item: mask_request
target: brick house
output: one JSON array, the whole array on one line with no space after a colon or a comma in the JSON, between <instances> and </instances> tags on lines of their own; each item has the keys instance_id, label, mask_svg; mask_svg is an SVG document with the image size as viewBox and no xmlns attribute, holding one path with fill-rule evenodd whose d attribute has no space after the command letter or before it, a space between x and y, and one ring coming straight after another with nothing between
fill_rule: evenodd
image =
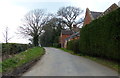
<instances>
[{"instance_id":1,"label":"brick house","mask_svg":"<svg viewBox=\"0 0 120 78\"><path fill-rule=\"evenodd\" d=\"M78 26L74 25L73 26L72 30L62 30L61 32L60 39L60 43L62 48L66 48L67 46L67 42L75 39L79 39L80 37L80 29L76 27ZM107 9L103 12L100 12L90 11L87 7L86 10L83 26L85 26L87 24L88 24L94 20L99 18L100 17L101 17L117 9L118 7L119 9L118 5L114 4L116 3L113 4Z\"/></svg>"},{"instance_id":2,"label":"brick house","mask_svg":"<svg viewBox=\"0 0 120 78\"><path fill-rule=\"evenodd\" d=\"M60 39L60 43L62 48L64 48L65 43L65 39L68 37L70 37L73 33L73 31L69 30L62 30L61 32Z\"/></svg>"},{"instance_id":3,"label":"brick house","mask_svg":"<svg viewBox=\"0 0 120 78\"><path fill-rule=\"evenodd\" d=\"M66 48L67 44L67 42L71 40L78 39L79 37L79 31L80 29L75 25L74 24L72 30L62 30L61 32L60 39L60 43L62 48Z\"/></svg>"},{"instance_id":4,"label":"brick house","mask_svg":"<svg viewBox=\"0 0 120 78\"><path fill-rule=\"evenodd\" d=\"M86 7L86 11L83 25L84 27L87 23L88 24L92 21L99 18L100 17L101 17L117 9L118 7L118 5L114 3L115 4L113 4L107 9L103 12L99 12L91 11L87 8Z\"/></svg>"},{"instance_id":5,"label":"brick house","mask_svg":"<svg viewBox=\"0 0 120 78\"><path fill-rule=\"evenodd\" d=\"M70 36L66 38L64 44L64 48L67 48L67 42L72 40L76 40L79 39L80 35L80 32L75 32L77 33L74 33Z\"/></svg>"},{"instance_id":6,"label":"brick house","mask_svg":"<svg viewBox=\"0 0 120 78\"><path fill-rule=\"evenodd\" d=\"M90 23L92 21L96 19L97 19L97 17L101 14L103 13L101 12L90 11L87 7L86 10L84 21L83 26L85 26L85 25Z\"/></svg>"}]
</instances>

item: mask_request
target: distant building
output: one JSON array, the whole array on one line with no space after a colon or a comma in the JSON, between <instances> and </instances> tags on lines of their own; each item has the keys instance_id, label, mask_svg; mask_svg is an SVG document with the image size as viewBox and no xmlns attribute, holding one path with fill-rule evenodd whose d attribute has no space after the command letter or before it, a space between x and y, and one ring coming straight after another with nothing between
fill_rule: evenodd
<instances>
[{"instance_id":1,"label":"distant building","mask_svg":"<svg viewBox=\"0 0 120 78\"><path fill-rule=\"evenodd\" d=\"M62 48L66 48L67 44L68 41L76 39L79 39L79 34L80 28L79 28L75 25L74 24L72 30L62 30L61 32L60 39L60 43Z\"/></svg>"},{"instance_id":2,"label":"distant building","mask_svg":"<svg viewBox=\"0 0 120 78\"><path fill-rule=\"evenodd\" d=\"M65 39L64 48L67 48L67 42L72 40L76 40L79 39L80 36L80 32L77 32L73 34Z\"/></svg>"},{"instance_id":3,"label":"distant building","mask_svg":"<svg viewBox=\"0 0 120 78\"><path fill-rule=\"evenodd\" d=\"M60 39L60 43L62 48L64 48L65 43L65 39L68 37L70 37L73 33L73 31L69 30L62 30L61 32Z\"/></svg>"}]
</instances>

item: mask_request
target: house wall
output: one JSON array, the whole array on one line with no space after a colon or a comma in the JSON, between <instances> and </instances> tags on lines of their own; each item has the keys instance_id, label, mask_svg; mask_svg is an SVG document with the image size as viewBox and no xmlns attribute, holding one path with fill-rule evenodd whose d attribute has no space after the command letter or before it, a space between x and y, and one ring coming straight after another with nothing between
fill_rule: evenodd
<instances>
[{"instance_id":1,"label":"house wall","mask_svg":"<svg viewBox=\"0 0 120 78\"><path fill-rule=\"evenodd\" d=\"M67 48L67 45L68 41L75 40L79 39L79 37L74 37L76 38L73 38L67 41L66 39L64 43L64 48Z\"/></svg>"},{"instance_id":2,"label":"house wall","mask_svg":"<svg viewBox=\"0 0 120 78\"><path fill-rule=\"evenodd\" d=\"M85 26L85 25L90 23L92 20L92 19L89 13L89 9L86 9L86 12L84 22L83 26Z\"/></svg>"},{"instance_id":3,"label":"house wall","mask_svg":"<svg viewBox=\"0 0 120 78\"><path fill-rule=\"evenodd\" d=\"M79 39L79 37L75 37L75 38L70 39L71 42L71 40L75 40Z\"/></svg>"},{"instance_id":4,"label":"house wall","mask_svg":"<svg viewBox=\"0 0 120 78\"><path fill-rule=\"evenodd\" d=\"M61 34L61 40L60 38L61 47L64 48L65 43L65 39L71 35L65 35Z\"/></svg>"}]
</instances>

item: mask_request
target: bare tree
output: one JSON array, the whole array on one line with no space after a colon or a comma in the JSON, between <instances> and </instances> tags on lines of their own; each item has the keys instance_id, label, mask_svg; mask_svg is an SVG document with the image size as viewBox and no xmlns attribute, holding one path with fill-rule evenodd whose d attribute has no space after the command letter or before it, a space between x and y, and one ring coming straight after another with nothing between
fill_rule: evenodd
<instances>
[{"instance_id":1,"label":"bare tree","mask_svg":"<svg viewBox=\"0 0 120 78\"><path fill-rule=\"evenodd\" d=\"M69 6L67 7L63 7L59 9L57 13L59 17L60 15L62 17L64 21L62 22L64 23L71 29L72 29L72 25L75 21L78 16L82 13L83 13L83 10L80 10L80 8L72 7L73 6Z\"/></svg>"},{"instance_id":2,"label":"bare tree","mask_svg":"<svg viewBox=\"0 0 120 78\"><path fill-rule=\"evenodd\" d=\"M23 26L20 26L20 33L24 34L24 36L31 36L33 40L32 39L34 46L38 46L39 45L38 40L39 42L39 36L41 35L43 28L44 24L49 20L50 15L46 15L45 11L42 9L37 9L33 10L29 12L25 15L24 22Z\"/></svg>"},{"instance_id":3,"label":"bare tree","mask_svg":"<svg viewBox=\"0 0 120 78\"><path fill-rule=\"evenodd\" d=\"M9 37L8 35L9 31L8 33L8 26L7 28L6 26L5 31L3 34L5 42L5 43L9 43L7 42L13 37Z\"/></svg>"}]
</instances>

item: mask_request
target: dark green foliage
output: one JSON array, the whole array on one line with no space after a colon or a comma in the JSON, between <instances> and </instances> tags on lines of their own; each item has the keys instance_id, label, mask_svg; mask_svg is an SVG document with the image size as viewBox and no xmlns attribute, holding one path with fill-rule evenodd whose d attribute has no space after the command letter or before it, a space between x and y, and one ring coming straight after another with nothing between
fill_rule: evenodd
<instances>
[{"instance_id":1,"label":"dark green foliage","mask_svg":"<svg viewBox=\"0 0 120 78\"><path fill-rule=\"evenodd\" d=\"M5 44L7 43L3 43L2 46L2 54L3 58L4 56L8 57L8 55L13 55L21 52L24 51L29 48L33 46L31 46L27 44L23 44L9 43Z\"/></svg>"},{"instance_id":2,"label":"dark green foliage","mask_svg":"<svg viewBox=\"0 0 120 78\"><path fill-rule=\"evenodd\" d=\"M74 53L79 53L79 40L71 40L73 41L69 41L67 44L67 49L74 51Z\"/></svg>"},{"instance_id":3,"label":"dark green foliage","mask_svg":"<svg viewBox=\"0 0 120 78\"><path fill-rule=\"evenodd\" d=\"M50 26L50 30L46 30L46 31L40 38L41 41L40 42L42 46L47 46L45 47L52 46L52 44L54 41L54 33L52 29L51 28Z\"/></svg>"},{"instance_id":4,"label":"dark green foliage","mask_svg":"<svg viewBox=\"0 0 120 78\"><path fill-rule=\"evenodd\" d=\"M53 47L60 48L61 46L61 44L59 43L53 43Z\"/></svg>"},{"instance_id":5,"label":"dark green foliage","mask_svg":"<svg viewBox=\"0 0 120 78\"><path fill-rule=\"evenodd\" d=\"M60 19L56 18L52 18L43 28L45 32L40 36L40 44L43 46L47 47L52 46L59 46L59 45L58 42L59 44L59 39L61 31L63 28L62 27L62 23L61 25ZM58 45L56 45L56 44L57 44Z\"/></svg>"},{"instance_id":6,"label":"dark green foliage","mask_svg":"<svg viewBox=\"0 0 120 78\"><path fill-rule=\"evenodd\" d=\"M93 56L98 56L100 57L109 59L114 60L120 60L119 56L118 56L119 54L118 53L120 52L119 47L120 49L120 8L118 8L118 9L98 19L93 21L89 24L85 26L81 29L80 36L79 46L80 52L84 53L82 54L87 54Z\"/></svg>"}]
</instances>

